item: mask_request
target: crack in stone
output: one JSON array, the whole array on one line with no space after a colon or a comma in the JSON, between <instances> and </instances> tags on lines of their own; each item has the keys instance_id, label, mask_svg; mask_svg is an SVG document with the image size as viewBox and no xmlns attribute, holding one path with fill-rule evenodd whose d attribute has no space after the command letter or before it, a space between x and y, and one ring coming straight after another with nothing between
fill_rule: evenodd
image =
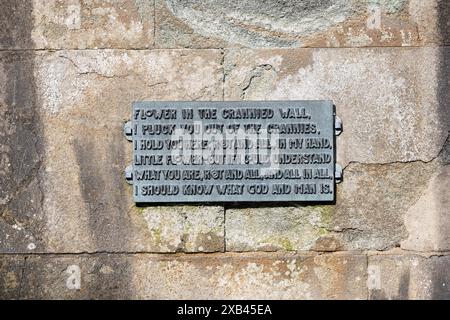
<instances>
[{"instance_id":1,"label":"crack in stone","mask_svg":"<svg viewBox=\"0 0 450 320\"><path fill-rule=\"evenodd\" d=\"M332 229L325 227L324 229L330 232L339 233L344 233L350 231L360 232L361 233L367 231L365 230L354 227L348 227L336 229Z\"/></svg>"},{"instance_id":2,"label":"crack in stone","mask_svg":"<svg viewBox=\"0 0 450 320\"><path fill-rule=\"evenodd\" d=\"M148 88L152 88L156 86L163 85L168 85L169 82L167 81L160 81L162 82L158 82L147 85Z\"/></svg>"},{"instance_id":3,"label":"crack in stone","mask_svg":"<svg viewBox=\"0 0 450 320\"><path fill-rule=\"evenodd\" d=\"M369 287L368 282L369 278L369 274L368 272L370 263L369 259L369 255L367 253L363 256L365 256L365 270L366 288L366 300L368 300L370 299L371 289Z\"/></svg>"},{"instance_id":4,"label":"crack in stone","mask_svg":"<svg viewBox=\"0 0 450 320\"><path fill-rule=\"evenodd\" d=\"M220 52L221 54L221 59L220 63L222 74L222 101L225 101L225 84L226 80L225 63L225 50L222 49Z\"/></svg>"},{"instance_id":5,"label":"crack in stone","mask_svg":"<svg viewBox=\"0 0 450 320\"><path fill-rule=\"evenodd\" d=\"M156 0L154 0L153 3L153 47L157 46L156 45Z\"/></svg>"},{"instance_id":6,"label":"crack in stone","mask_svg":"<svg viewBox=\"0 0 450 320\"><path fill-rule=\"evenodd\" d=\"M25 256L24 258L24 262L21 268L21 272L19 282L19 287L17 297L17 299L20 299L21 297L22 292L23 280L25 272L26 264L28 256Z\"/></svg>"},{"instance_id":7,"label":"crack in stone","mask_svg":"<svg viewBox=\"0 0 450 320\"><path fill-rule=\"evenodd\" d=\"M226 234L226 210L225 206L222 206L223 212L223 252L226 252L227 243Z\"/></svg>"},{"instance_id":8,"label":"crack in stone","mask_svg":"<svg viewBox=\"0 0 450 320\"><path fill-rule=\"evenodd\" d=\"M140 251L96 251L90 252L86 251L74 252L45 252L23 253L1 253L0 257L5 256L11 256L29 258L43 256L51 257L68 256L101 256L105 255L122 256L142 255L147 256L162 257L166 258L172 256L175 258L179 257L198 256L239 257L243 255L254 256L292 256L301 255L307 258L314 258L315 256L330 255L350 255L354 256L363 255L370 257L377 256L401 256L416 255L424 258L443 257L450 256L450 251L418 251L401 249L400 252L397 247L393 253L391 249L386 251L380 250L376 251L370 250L352 250L330 251L315 251L307 250L285 251L229 251L224 253L220 251L210 252L181 252L162 252ZM25 262L21 268L22 270L25 266Z\"/></svg>"},{"instance_id":9,"label":"crack in stone","mask_svg":"<svg viewBox=\"0 0 450 320\"><path fill-rule=\"evenodd\" d=\"M252 75L251 75L247 84L242 90L241 97L242 100L245 100L246 95L248 90L251 86L253 82L256 78L261 78L263 75L264 71L267 71L274 70L273 66L269 64L262 64L257 66L251 70Z\"/></svg>"},{"instance_id":10,"label":"crack in stone","mask_svg":"<svg viewBox=\"0 0 450 320\"><path fill-rule=\"evenodd\" d=\"M433 162L439 159L443 154L447 146L450 142L450 130L445 141L437 155L432 158L429 160L420 160L422 159L403 161L381 162L375 162L371 163L371 162L350 161L344 168L343 166L343 171L349 167L353 165L374 165L383 166L387 165L404 164L408 164L419 163L428 164Z\"/></svg>"},{"instance_id":11,"label":"crack in stone","mask_svg":"<svg viewBox=\"0 0 450 320\"><path fill-rule=\"evenodd\" d=\"M71 63L75 68L78 75L95 75L103 78L112 79L116 78L121 79L129 77L129 74L121 75L107 75L100 72L94 71L81 71L81 69L75 61L69 57L64 55L58 55L59 58L61 58L65 59Z\"/></svg>"}]
</instances>

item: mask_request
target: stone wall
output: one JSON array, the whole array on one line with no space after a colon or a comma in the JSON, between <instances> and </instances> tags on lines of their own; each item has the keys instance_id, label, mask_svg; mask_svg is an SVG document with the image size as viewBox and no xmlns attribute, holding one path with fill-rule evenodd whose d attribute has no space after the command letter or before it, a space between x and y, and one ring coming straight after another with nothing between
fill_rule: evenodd
<instances>
[{"instance_id":1,"label":"stone wall","mask_svg":"<svg viewBox=\"0 0 450 320\"><path fill-rule=\"evenodd\" d=\"M214 0L3 0L0 5L0 297L14 299L39 298L151 298L418 299L450 298L450 2L446 0L252 0L236 1ZM132 148L123 137L122 126L130 117L132 100L269 100L273 99L333 99L345 130L337 140L337 160L344 168L344 181L337 187L336 205L301 205L296 203L264 205L185 205L135 207L122 171L132 160Z\"/></svg>"}]
</instances>

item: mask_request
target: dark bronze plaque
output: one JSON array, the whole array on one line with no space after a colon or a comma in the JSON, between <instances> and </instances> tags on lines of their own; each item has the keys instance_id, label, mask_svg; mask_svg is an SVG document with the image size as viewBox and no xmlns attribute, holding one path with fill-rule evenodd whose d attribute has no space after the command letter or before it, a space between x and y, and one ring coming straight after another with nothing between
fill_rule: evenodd
<instances>
[{"instance_id":1,"label":"dark bronze plaque","mask_svg":"<svg viewBox=\"0 0 450 320\"><path fill-rule=\"evenodd\" d=\"M257 101L253 102L137 102L133 104L133 114L128 129L133 145L133 165L127 176L132 182L134 199L136 203L198 202L226 202L333 201L335 197L335 122L334 107L331 101Z\"/></svg>"}]
</instances>

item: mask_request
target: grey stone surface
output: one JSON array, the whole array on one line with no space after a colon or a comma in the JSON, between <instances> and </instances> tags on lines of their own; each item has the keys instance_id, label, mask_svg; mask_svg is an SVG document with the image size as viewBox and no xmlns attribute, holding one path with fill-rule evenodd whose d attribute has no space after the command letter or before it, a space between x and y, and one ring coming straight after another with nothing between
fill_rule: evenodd
<instances>
[{"instance_id":1,"label":"grey stone surface","mask_svg":"<svg viewBox=\"0 0 450 320\"><path fill-rule=\"evenodd\" d=\"M32 48L34 44L31 38L31 33L34 27L33 6L33 0L25 0L21 1L11 0L3 0L0 4L0 49L17 48Z\"/></svg>"},{"instance_id":2,"label":"grey stone surface","mask_svg":"<svg viewBox=\"0 0 450 320\"><path fill-rule=\"evenodd\" d=\"M94 0L90 1L68 0L39 0L13 1L8 0L1 3L0 8L1 15L0 48L7 49L74 49L97 48L152 48L154 43L154 3L150 0L122 0L106 1ZM25 24L17 23L17 19L23 20ZM12 16L16 19L7 19Z\"/></svg>"},{"instance_id":3,"label":"grey stone surface","mask_svg":"<svg viewBox=\"0 0 450 320\"><path fill-rule=\"evenodd\" d=\"M174 226L172 239L168 234L163 240L169 243L157 242L140 208L134 206L130 190L123 177L123 170L132 160L131 146L123 136L122 126L131 116L131 103L136 100L156 99L219 100L222 94L221 52L216 50L197 51L102 51L81 50L75 51L40 52L27 59L17 53L2 53L2 114L2 133L6 138L0 142L3 149L1 173L2 182L1 195L1 223L0 252L46 252L147 251L152 252L165 251L182 232ZM216 208L205 207L199 217L195 218L198 224L206 223L201 235L189 234L194 241L186 251L202 247L204 252L222 250L222 242L217 239L223 236L223 212ZM183 214L189 216L188 208L183 208ZM208 239L208 232L215 236L213 240ZM213 230L205 231L206 226L212 226Z\"/></svg>"},{"instance_id":4,"label":"grey stone surface","mask_svg":"<svg viewBox=\"0 0 450 320\"><path fill-rule=\"evenodd\" d=\"M153 243L156 251L161 252L216 252L225 250L224 243L224 208L221 206L194 206L153 206L142 209L142 214L146 222Z\"/></svg>"},{"instance_id":5,"label":"grey stone surface","mask_svg":"<svg viewBox=\"0 0 450 320\"><path fill-rule=\"evenodd\" d=\"M450 52L450 23L450 2L446 0L306 1L119 0L115 1L5 0L0 2L0 204L0 298L103 299L111 298L362 299L450 299L449 286L448 190L450 155ZM224 100L333 99L344 122L344 132L338 140L338 161L346 167L343 184L339 185L337 203L329 206L266 206L228 207L208 206L135 207L131 200L131 191L121 175L131 158L131 147L122 134L123 123L130 118L130 103L135 100ZM305 47L317 49L279 49L283 47ZM280 251L276 252L220 252L225 251ZM267 50L242 48L271 47Z\"/></svg>"},{"instance_id":6,"label":"grey stone surface","mask_svg":"<svg viewBox=\"0 0 450 320\"><path fill-rule=\"evenodd\" d=\"M332 99L336 105L337 115L343 120L344 130L337 140L337 162L344 166L351 162L372 163L381 163L402 162L419 160L430 161L437 156L447 138L450 127L450 112L445 99L448 95L448 75L450 71L447 61L450 54L448 48L379 48L375 49L304 49L270 50L266 49L254 50L227 50L225 57L225 100L301 100Z\"/></svg>"},{"instance_id":7,"label":"grey stone surface","mask_svg":"<svg viewBox=\"0 0 450 320\"><path fill-rule=\"evenodd\" d=\"M300 255L282 254L245 254L241 255L229 254L164 256L148 255L105 255L75 255L41 256L35 255L27 258L21 283L21 299L77 299L82 298L105 299L130 298L141 299L312 299L365 299L367 294L366 281L366 257L362 255L336 254L322 255L312 254ZM7 287L3 292L2 298L13 292L13 288ZM2 257L3 261L9 261L11 257Z\"/></svg>"},{"instance_id":8,"label":"grey stone surface","mask_svg":"<svg viewBox=\"0 0 450 320\"><path fill-rule=\"evenodd\" d=\"M405 216L405 224L408 231L408 238L402 242L402 248L407 250L424 251L450 251L450 166L448 165L443 167L434 174L428 184L425 190L420 197L409 209Z\"/></svg>"},{"instance_id":9,"label":"grey stone surface","mask_svg":"<svg viewBox=\"0 0 450 320\"><path fill-rule=\"evenodd\" d=\"M410 254L397 255L395 254L381 254L369 257L368 272L368 278L369 298L377 300L382 299L402 300L409 299L425 299L450 300L450 256L446 255L442 256L434 256L428 257Z\"/></svg>"},{"instance_id":10,"label":"grey stone surface","mask_svg":"<svg viewBox=\"0 0 450 320\"><path fill-rule=\"evenodd\" d=\"M371 249L384 250L399 246L401 241L407 238L407 231L404 222L404 216L411 206L420 196L425 189L428 182L435 173L440 168L439 163L436 161L428 164L420 162L408 163L397 163L386 165L367 165L357 164L349 166L346 170L344 182L339 186L335 210L331 215L331 230L339 233L338 237L344 244L344 249Z\"/></svg>"},{"instance_id":11,"label":"grey stone surface","mask_svg":"<svg viewBox=\"0 0 450 320\"><path fill-rule=\"evenodd\" d=\"M252 0L237 2L210 0L191 1L179 0L120 0L110 1L50 0L46 1L36 0L15 1L5 0L0 5L0 47L4 49L58 49L115 48L142 49L155 47L162 48L180 48L265 47L357 47L380 46L412 46L449 43L447 18L450 6L446 0L432 0L332 1L292 0L288 1L266 0L262 1ZM26 16L22 23L16 23L13 18L21 19Z\"/></svg>"},{"instance_id":12,"label":"grey stone surface","mask_svg":"<svg viewBox=\"0 0 450 320\"><path fill-rule=\"evenodd\" d=\"M0 56L0 234L0 247L2 252L13 252L17 249L26 250L42 240L40 232L43 222L41 181L39 175L43 160L43 137L39 107L36 100L36 90L33 73L34 61L32 54L25 52L2 52Z\"/></svg>"},{"instance_id":13,"label":"grey stone surface","mask_svg":"<svg viewBox=\"0 0 450 320\"><path fill-rule=\"evenodd\" d=\"M156 45L164 48L183 47L237 47L241 46L254 48L269 47L351 47L382 46L415 46L428 43L441 43L449 40L439 34L439 13L448 12L446 1L433 0L429 1L409 0L355 1L299 1L253 0L240 2L220 0L187 1L183 0L156 0Z\"/></svg>"},{"instance_id":14,"label":"grey stone surface","mask_svg":"<svg viewBox=\"0 0 450 320\"><path fill-rule=\"evenodd\" d=\"M325 251L348 250L385 250L400 246L401 241L408 239L408 233L404 218L411 206L420 199L429 182L442 168L436 161L428 164L420 162L402 164L376 165L352 164L345 171L344 181L337 186L337 197L335 205L302 206L293 204L282 207L278 206L265 207L231 208L226 210L226 249L232 251L250 251L254 250L271 251L299 251L308 250ZM447 227L447 223L442 219L442 231ZM427 208L430 215L437 214L431 208ZM440 235L445 238L445 232Z\"/></svg>"},{"instance_id":15,"label":"grey stone surface","mask_svg":"<svg viewBox=\"0 0 450 320\"><path fill-rule=\"evenodd\" d=\"M21 286L23 278L25 262L25 256L20 256L10 255L8 256L0 255L0 299L4 300L19 299L21 292Z\"/></svg>"},{"instance_id":16,"label":"grey stone surface","mask_svg":"<svg viewBox=\"0 0 450 320\"><path fill-rule=\"evenodd\" d=\"M236 207L227 209L225 214L226 218L226 245L227 251L287 251L308 250L314 247L317 241L329 233L327 229L329 227L331 215L333 212L333 205L313 206L294 206L294 204L287 204L283 206L255 207L240 208Z\"/></svg>"}]
</instances>

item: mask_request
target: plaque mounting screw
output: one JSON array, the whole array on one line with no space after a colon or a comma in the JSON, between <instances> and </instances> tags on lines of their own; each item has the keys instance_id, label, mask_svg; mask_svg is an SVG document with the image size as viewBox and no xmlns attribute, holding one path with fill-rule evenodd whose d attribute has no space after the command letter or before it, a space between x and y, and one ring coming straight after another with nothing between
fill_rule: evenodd
<instances>
[{"instance_id":1,"label":"plaque mounting screw","mask_svg":"<svg viewBox=\"0 0 450 320\"><path fill-rule=\"evenodd\" d=\"M127 182L127 183L132 184L133 182L133 169L132 165L128 166L127 166L125 170L125 178Z\"/></svg>"},{"instance_id":2,"label":"plaque mounting screw","mask_svg":"<svg viewBox=\"0 0 450 320\"><path fill-rule=\"evenodd\" d=\"M124 125L123 131L124 129L124 134L126 138L128 141L132 141L133 130L132 129L132 125L130 121L126 122Z\"/></svg>"},{"instance_id":3,"label":"plaque mounting screw","mask_svg":"<svg viewBox=\"0 0 450 320\"><path fill-rule=\"evenodd\" d=\"M343 129L343 127L342 120L337 116L335 116L335 135L338 136L342 133Z\"/></svg>"},{"instance_id":4,"label":"plaque mounting screw","mask_svg":"<svg viewBox=\"0 0 450 320\"><path fill-rule=\"evenodd\" d=\"M341 183L343 178L343 171L342 167L338 164L336 162L335 167L335 182L337 183Z\"/></svg>"}]
</instances>

